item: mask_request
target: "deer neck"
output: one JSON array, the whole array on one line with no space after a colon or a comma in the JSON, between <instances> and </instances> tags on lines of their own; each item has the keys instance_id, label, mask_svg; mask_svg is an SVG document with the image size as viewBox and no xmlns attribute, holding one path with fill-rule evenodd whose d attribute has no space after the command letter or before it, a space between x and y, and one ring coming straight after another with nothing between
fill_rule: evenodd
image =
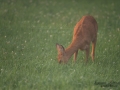
<instances>
[{"instance_id":1,"label":"deer neck","mask_svg":"<svg viewBox=\"0 0 120 90\"><path fill-rule=\"evenodd\" d=\"M71 56L78 50L78 46L77 48L76 44L71 43L66 49L65 52L66 52L66 56L67 60L71 58Z\"/></svg>"}]
</instances>

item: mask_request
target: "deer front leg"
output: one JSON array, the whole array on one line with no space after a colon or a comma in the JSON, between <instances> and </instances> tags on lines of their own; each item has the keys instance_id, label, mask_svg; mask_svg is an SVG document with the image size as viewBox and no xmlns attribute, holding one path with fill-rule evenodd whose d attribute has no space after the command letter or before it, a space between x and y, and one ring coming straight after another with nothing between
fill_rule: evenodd
<instances>
[{"instance_id":1,"label":"deer front leg","mask_svg":"<svg viewBox=\"0 0 120 90\"><path fill-rule=\"evenodd\" d=\"M89 52L90 48L88 46L85 51L86 53L86 64L88 62Z\"/></svg>"},{"instance_id":2,"label":"deer front leg","mask_svg":"<svg viewBox=\"0 0 120 90\"><path fill-rule=\"evenodd\" d=\"M78 53L78 49L74 54L74 63L76 61Z\"/></svg>"}]
</instances>

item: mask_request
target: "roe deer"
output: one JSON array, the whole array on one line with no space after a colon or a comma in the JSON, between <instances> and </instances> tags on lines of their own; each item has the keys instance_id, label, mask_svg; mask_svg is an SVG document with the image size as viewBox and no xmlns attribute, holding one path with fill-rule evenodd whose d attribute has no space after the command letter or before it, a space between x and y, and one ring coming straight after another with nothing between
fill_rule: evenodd
<instances>
[{"instance_id":1,"label":"roe deer","mask_svg":"<svg viewBox=\"0 0 120 90\"><path fill-rule=\"evenodd\" d=\"M97 39L97 35L98 27L96 20L91 16L87 15L88 16L83 16L79 22L78 22L74 28L73 37L71 44L65 49L64 48L62 45L56 44L57 52L58 50L58 62L61 63L61 62L66 63L74 53L74 61L76 61L77 56L79 48L81 50L85 50L86 54L86 63L88 60L89 52L90 48L90 44L92 41L92 51L91 53L92 61L94 61L95 52L95 48Z\"/></svg>"}]
</instances>

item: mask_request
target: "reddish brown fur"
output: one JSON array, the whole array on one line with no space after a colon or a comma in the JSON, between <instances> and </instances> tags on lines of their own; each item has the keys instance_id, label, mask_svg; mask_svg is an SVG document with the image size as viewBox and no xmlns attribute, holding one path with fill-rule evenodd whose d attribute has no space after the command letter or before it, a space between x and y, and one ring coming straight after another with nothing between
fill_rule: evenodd
<instances>
[{"instance_id":1,"label":"reddish brown fur","mask_svg":"<svg viewBox=\"0 0 120 90\"><path fill-rule=\"evenodd\" d=\"M81 50L85 50L86 54L86 63L88 60L89 52L90 48L90 44L92 41L92 53L91 51L92 60L94 61L95 52L95 48L97 39L97 34L98 26L96 21L93 17L88 15L89 16L83 16L81 19L76 25L74 29L73 38L71 43L65 50L64 47L62 45L56 44L56 45L58 52L58 62L61 63L61 62L66 63L73 54L74 54L74 61L76 61L77 56L79 48Z\"/></svg>"}]
</instances>

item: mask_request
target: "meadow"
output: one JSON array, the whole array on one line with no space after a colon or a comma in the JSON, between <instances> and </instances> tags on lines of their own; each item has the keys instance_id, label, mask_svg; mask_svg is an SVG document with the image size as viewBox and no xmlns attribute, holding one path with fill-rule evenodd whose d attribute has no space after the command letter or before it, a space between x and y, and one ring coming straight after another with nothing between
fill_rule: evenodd
<instances>
[{"instance_id":1,"label":"meadow","mask_svg":"<svg viewBox=\"0 0 120 90\"><path fill-rule=\"evenodd\" d=\"M120 90L120 9L119 0L50 0L7 0L0 0L0 90ZM75 25L83 15L91 15L95 18L98 23L98 36L96 48L95 62L93 63L90 56L87 66L84 62L85 55L83 51L79 51L77 60L74 64L72 57L67 64L59 64L57 61L57 56L56 43L62 44L65 48L69 45L72 39L73 30Z\"/></svg>"}]
</instances>

